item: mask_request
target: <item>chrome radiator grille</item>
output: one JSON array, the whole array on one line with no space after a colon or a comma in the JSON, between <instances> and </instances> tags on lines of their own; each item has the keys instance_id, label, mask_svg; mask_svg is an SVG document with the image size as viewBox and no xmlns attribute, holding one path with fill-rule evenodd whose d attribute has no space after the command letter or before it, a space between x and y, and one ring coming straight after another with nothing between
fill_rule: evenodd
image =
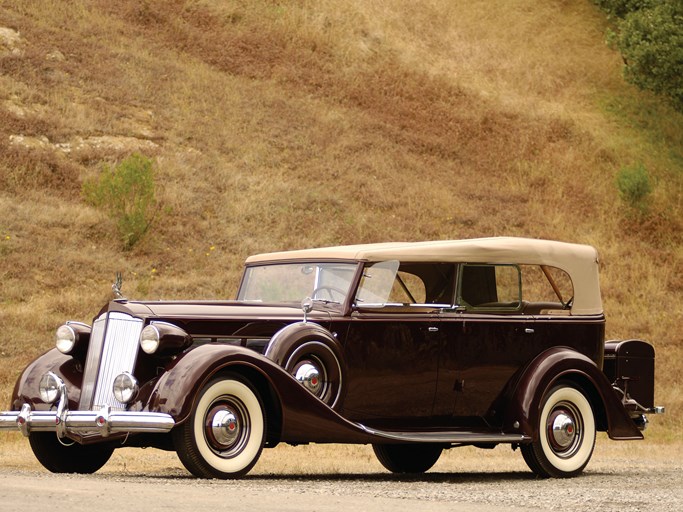
<instances>
[{"instance_id":1,"label":"chrome radiator grille","mask_svg":"<svg viewBox=\"0 0 683 512\"><path fill-rule=\"evenodd\" d=\"M110 312L102 315L95 321L92 330L85 367L84 377L79 408L83 410L95 410L107 405L114 409L125 409L125 405L120 403L114 398L112 388L114 379L121 373L125 371L132 373L138 352L138 343L143 321L126 314L115 312Z\"/></svg>"}]
</instances>

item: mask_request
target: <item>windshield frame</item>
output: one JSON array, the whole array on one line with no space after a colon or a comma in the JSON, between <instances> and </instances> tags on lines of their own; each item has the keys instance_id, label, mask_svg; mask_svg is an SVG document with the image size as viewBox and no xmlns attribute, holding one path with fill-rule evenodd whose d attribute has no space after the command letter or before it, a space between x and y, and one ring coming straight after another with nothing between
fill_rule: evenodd
<instances>
[{"instance_id":1,"label":"windshield frame","mask_svg":"<svg viewBox=\"0 0 683 512\"><path fill-rule=\"evenodd\" d=\"M361 262L354 260L324 259L298 260L281 260L269 262L259 262L245 265L237 292L237 300L254 304L273 304L300 305L305 296L298 300L266 300L255 298L245 298L248 292L248 286L255 270L263 267L308 266L313 267L315 286L320 286L320 270L331 267L348 267L349 277L347 287L343 299L338 294L331 296L324 292L322 296L311 297L317 304L325 304L346 309L354 296L362 266ZM315 288L311 288L309 292L313 292Z\"/></svg>"}]
</instances>

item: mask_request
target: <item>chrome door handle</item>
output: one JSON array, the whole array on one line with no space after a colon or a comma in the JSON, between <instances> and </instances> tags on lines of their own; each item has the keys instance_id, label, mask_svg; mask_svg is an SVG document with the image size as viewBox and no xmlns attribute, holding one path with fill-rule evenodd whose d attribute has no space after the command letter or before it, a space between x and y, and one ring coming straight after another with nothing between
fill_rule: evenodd
<instances>
[{"instance_id":1,"label":"chrome door handle","mask_svg":"<svg viewBox=\"0 0 683 512\"><path fill-rule=\"evenodd\" d=\"M438 332L439 330L439 328L437 327L428 327L428 331L431 332Z\"/></svg>"},{"instance_id":2,"label":"chrome door handle","mask_svg":"<svg viewBox=\"0 0 683 512\"><path fill-rule=\"evenodd\" d=\"M534 334L535 332L535 330L531 328L525 328L524 331L527 334Z\"/></svg>"}]
</instances>

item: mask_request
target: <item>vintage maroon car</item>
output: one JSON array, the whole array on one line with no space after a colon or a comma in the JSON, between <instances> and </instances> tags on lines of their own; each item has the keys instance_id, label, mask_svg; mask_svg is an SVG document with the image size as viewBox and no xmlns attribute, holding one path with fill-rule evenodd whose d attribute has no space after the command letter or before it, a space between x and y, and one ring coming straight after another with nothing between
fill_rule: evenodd
<instances>
[{"instance_id":1,"label":"vintage maroon car","mask_svg":"<svg viewBox=\"0 0 683 512\"><path fill-rule=\"evenodd\" d=\"M568 477L581 473L592 455L597 430L616 440L641 440L647 413L664 412L654 405L654 349L642 340L604 342L605 322L600 296L597 252L589 246L520 238L492 238L475 240L359 245L257 255L247 259L236 301L142 302L120 298L120 282L113 287L118 296L96 315L91 325L69 321L57 330L55 347L31 363L18 378L9 411L0 413L0 429L18 429L27 436L37 459L51 472L94 472L105 464L116 447L135 446L175 450L186 468L197 477L228 478L244 475L255 465L264 447L275 447L279 443L371 443L380 462L392 472L425 472L435 463L444 449L468 445L487 448L503 443L519 449L531 470L542 477Z\"/></svg>"}]
</instances>

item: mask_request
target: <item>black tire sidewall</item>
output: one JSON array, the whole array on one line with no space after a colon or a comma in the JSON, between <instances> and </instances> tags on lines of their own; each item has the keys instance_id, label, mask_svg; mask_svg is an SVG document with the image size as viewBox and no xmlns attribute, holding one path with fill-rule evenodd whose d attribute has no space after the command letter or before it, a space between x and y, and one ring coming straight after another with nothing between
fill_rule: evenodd
<instances>
[{"instance_id":1,"label":"black tire sidewall","mask_svg":"<svg viewBox=\"0 0 683 512\"><path fill-rule=\"evenodd\" d=\"M29 443L36 458L47 470L53 473L67 473L90 474L96 472L107 463L113 453L114 449L109 443L101 443L82 445L69 439L59 440L55 432L32 432L29 437Z\"/></svg>"},{"instance_id":2,"label":"black tire sidewall","mask_svg":"<svg viewBox=\"0 0 683 512\"><path fill-rule=\"evenodd\" d=\"M430 469L438 460L443 450L441 445L429 443L422 444L373 444L373 450L379 462L388 470L394 473L423 473Z\"/></svg>"}]
</instances>

